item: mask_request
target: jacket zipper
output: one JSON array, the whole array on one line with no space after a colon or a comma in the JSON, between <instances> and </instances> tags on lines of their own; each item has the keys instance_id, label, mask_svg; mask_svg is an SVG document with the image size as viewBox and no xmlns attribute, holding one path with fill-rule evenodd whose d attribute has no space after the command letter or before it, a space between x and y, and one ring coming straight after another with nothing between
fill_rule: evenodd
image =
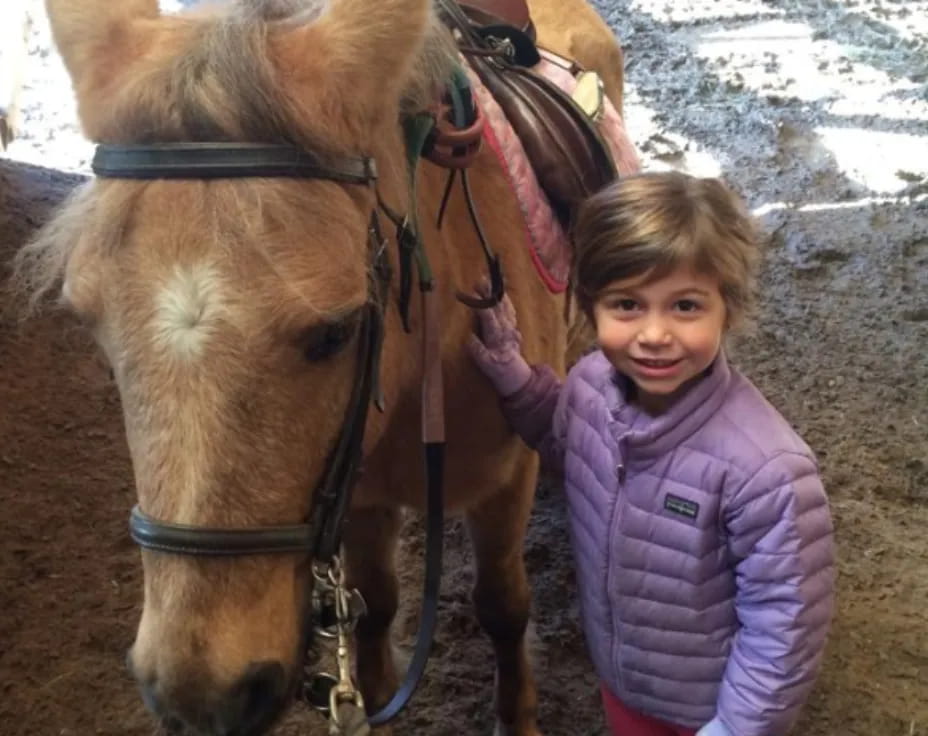
<instances>
[{"instance_id":1,"label":"jacket zipper","mask_svg":"<svg viewBox=\"0 0 928 736\"><path fill-rule=\"evenodd\" d=\"M607 588L606 592L607 600L610 595L609 591L613 590L613 577L618 565L612 554L613 546L613 540L618 539L621 529L621 523L623 515L625 485L627 472L626 467L627 462L626 451L627 446L624 436L618 439L617 448L618 461L615 467L616 483L616 495L613 516L609 531L609 537L607 541ZM610 623L615 633L612 650L610 654L611 664L616 676L618 686L620 690L624 691L624 679L619 656L622 639L621 625L615 612L612 610L612 619Z\"/></svg>"}]
</instances>

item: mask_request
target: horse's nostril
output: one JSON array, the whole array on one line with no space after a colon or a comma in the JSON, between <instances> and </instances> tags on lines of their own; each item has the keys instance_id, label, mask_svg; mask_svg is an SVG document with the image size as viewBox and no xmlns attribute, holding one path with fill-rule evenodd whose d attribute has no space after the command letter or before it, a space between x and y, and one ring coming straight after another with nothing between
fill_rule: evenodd
<instances>
[{"instance_id":1,"label":"horse's nostril","mask_svg":"<svg viewBox=\"0 0 928 736\"><path fill-rule=\"evenodd\" d=\"M155 693L156 688L153 683L148 683L138 680L140 693L143 701L148 710L162 718L164 717L161 705Z\"/></svg>"},{"instance_id":2,"label":"horse's nostril","mask_svg":"<svg viewBox=\"0 0 928 736\"><path fill-rule=\"evenodd\" d=\"M287 690L286 676L283 666L277 662L257 662L250 665L245 674L230 690L225 706L219 716L219 733L241 733L245 734L258 733L275 718L282 709Z\"/></svg>"},{"instance_id":3,"label":"horse's nostril","mask_svg":"<svg viewBox=\"0 0 928 736\"><path fill-rule=\"evenodd\" d=\"M255 662L248 666L240 679L227 689L220 689L207 677L195 678L191 675L167 682L140 672L128 662L136 677L142 698L148 709L158 717L166 736L187 733L189 729L212 736L256 736L263 734L284 709L289 691L285 669L279 661Z\"/></svg>"},{"instance_id":4,"label":"horse's nostril","mask_svg":"<svg viewBox=\"0 0 928 736\"><path fill-rule=\"evenodd\" d=\"M252 711L272 702L276 703L283 697L285 688L285 678L283 665L276 662L253 663L249 668L241 683L248 701L248 706L247 710Z\"/></svg>"}]
</instances>

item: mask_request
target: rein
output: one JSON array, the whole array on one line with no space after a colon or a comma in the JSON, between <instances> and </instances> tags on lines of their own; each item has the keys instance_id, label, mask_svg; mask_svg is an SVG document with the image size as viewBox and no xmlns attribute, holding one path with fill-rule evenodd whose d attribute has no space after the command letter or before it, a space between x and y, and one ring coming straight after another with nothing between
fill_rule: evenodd
<instances>
[{"instance_id":1,"label":"rein","mask_svg":"<svg viewBox=\"0 0 928 736\"><path fill-rule=\"evenodd\" d=\"M325 586L335 603L339 678L331 683L326 707L335 728L351 728L351 733L364 733L370 726L386 723L399 713L412 696L425 669L436 625L442 561L444 442L444 419L439 326L433 279L416 228L398 227L402 276L406 288L400 304L406 326L410 278L409 267L413 254L418 260L423 313L423 335L422 426L427 486L426 567L419 630L415 650L401 685L388 703L364 722L364 702L351 677L347 639L364 607L349 605L361 595L346 588L343 569L338 555L344 522L363 459L362 441L371 402L382 411L383 403L378 374L384 334L384 312L391 273L376 206L371 212L368 235L372 274L369 299L357 338L357 379L353 385L341 431L313 497L311 513L305 523L251 528L215 528L172 523L150 517L137 504L129 514L130 537L143 548L175 555L227 557L266 554L308 554L318 586ZM258 177L308 178L371 186L376 192L377 169L371 157L322 157L288 145L207 142L136 145L98 144L91 166L98 177L134 179L204 179ZM405 226L411 221L388 211L377 195L378 206ZM412 165L418 158L418 151L409 154Z\"/></svg>"}]
</instances>

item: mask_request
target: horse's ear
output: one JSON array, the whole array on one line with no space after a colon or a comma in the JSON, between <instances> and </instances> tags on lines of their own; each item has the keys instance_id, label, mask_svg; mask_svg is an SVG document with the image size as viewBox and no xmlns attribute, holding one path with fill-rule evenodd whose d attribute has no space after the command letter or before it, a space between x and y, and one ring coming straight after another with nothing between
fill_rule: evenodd
<instances>
[{"instance_id":1,"label":"horse's ear","mask_svg":"<svg viewBox=\"0 0 928 736\"><path fill-rule=\"evenodd\" d=\"M153 30L153 21L161 17L157 0L46 0L46 7L55 43L62 57L79 95L82 88L102 86L125 70L129 63L143 54Z\"/></svg>"},{"instance_id":2,"label":"horse's ear","mask_svg":"<svg viewBox=\"0 0 928 736\"><path fill-rule=\"evenodd\" d=\"M340 109L343 114L368 120L395 109L400 93L407 83L414 62L420 51L431 15L431 0L331 0L328 9L314 21L283 33L275 39L275 54L282 81L292 99L331 109Z\"/></svg>"}]
</instances>

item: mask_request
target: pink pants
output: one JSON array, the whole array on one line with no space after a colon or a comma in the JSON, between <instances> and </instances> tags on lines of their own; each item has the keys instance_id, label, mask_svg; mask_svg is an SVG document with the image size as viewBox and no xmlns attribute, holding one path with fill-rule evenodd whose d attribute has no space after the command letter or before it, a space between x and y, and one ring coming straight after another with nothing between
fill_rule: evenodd
<instances>
[{"instance_id":1,"label":"pink pants","mask_svg":"<svg viewBox=\"0 0 928 736\"><path fill-rule=\"evenodd\" d=\"M628 708L610 692L605 685L601 685L601 691L607 723L612 736L695 736L695 730L670 724L632 710Z\"/></svg>"}]
</instances>

